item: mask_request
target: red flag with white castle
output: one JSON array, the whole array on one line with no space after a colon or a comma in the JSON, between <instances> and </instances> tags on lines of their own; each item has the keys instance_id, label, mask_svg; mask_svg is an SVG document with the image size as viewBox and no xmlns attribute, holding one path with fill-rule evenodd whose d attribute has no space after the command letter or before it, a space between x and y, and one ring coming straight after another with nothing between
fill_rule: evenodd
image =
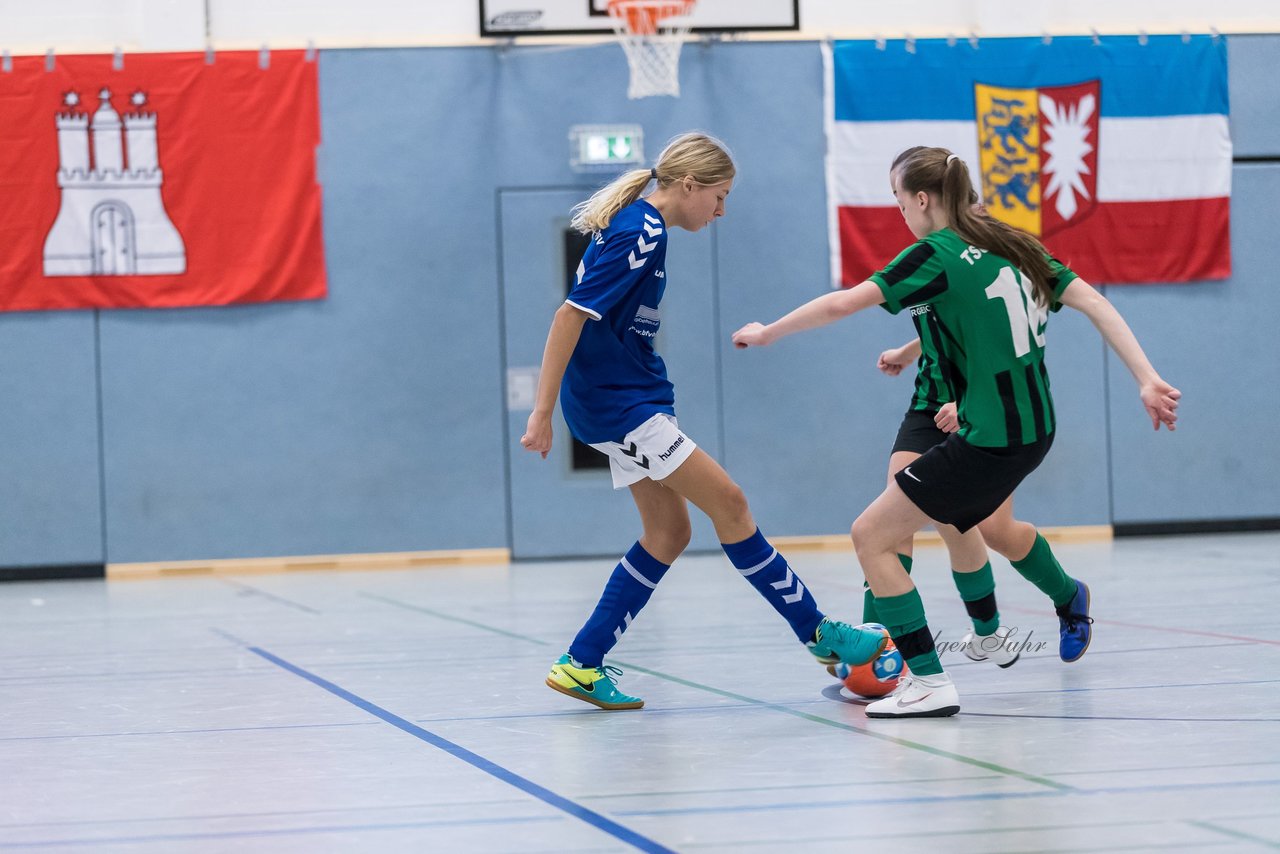
<instances>
[{"instance_id":1,"label":"red flag with white castle","mask_svg":"<svg viewBox=\"0 0 1280 854\"><path fill-rule=\"evenodd\" d=\"M219 53L208 62L204 53L83 56L13 58L11 70L0 74L0 188L6 203L0 206L0 310L192 306L324 298L326 294L320 191L316 178L315 151L320 139L316 64L298 50L261 55L256 52Z\"/></svg>"}]
</instances>

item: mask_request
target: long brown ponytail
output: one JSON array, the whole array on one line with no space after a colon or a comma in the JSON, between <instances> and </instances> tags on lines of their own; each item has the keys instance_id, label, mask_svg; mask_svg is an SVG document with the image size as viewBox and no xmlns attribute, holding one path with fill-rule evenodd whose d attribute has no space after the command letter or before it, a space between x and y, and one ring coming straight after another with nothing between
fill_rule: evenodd
<instances>
[{"instance_id":1,"label":"long brown ponytail","mask_svg":"<svg viewBox=\"0 0 1280 854\"><path fill-rule=\"evenodd\" d=\"M1045 248L1034 236L987 215L975 212L972 207L977 200L966 163L945 148L917 146L903 152L895 159L891 171L896 172L902 189L910 193L924 192L940 197L952 230L968 243L1006 258L1024 275L1030 278L1037 303L1047 307L1052 303L1051 273Z\"/></svg>"}]
</instances>

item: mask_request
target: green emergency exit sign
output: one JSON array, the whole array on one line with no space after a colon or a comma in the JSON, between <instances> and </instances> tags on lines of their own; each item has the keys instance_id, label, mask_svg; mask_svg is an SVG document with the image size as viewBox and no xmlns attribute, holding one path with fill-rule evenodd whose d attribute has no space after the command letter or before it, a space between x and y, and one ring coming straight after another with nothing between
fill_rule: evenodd
<instances>
[{"instance_id":1,"label":"green emergency exit sign","mask_svg":"<svg viewBox=\"0 0 1280 854\"><path fill-rule=\"evenodd\" d=\"M639 125L581 125L570 128L571 155L570 166L579 171L592 171L630 167L644 164L643 141L643 132Z\"/></svg>"}]
</instances>

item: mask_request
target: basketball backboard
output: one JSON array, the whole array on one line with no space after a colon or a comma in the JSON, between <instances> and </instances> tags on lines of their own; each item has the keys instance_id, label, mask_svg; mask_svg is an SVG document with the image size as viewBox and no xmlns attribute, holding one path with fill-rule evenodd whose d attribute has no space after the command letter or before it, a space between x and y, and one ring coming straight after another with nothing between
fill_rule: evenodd
<instances>
[{"instance_id":1,"label":"basketball backboard","mask_svg":"<svg viewBox=\"0 0 1280 854\"><path fill-rule=\"evenodd\" d=\"M480 36L485 37L503 37L537 35L608 35L614 31L607 9L607 0L478 0L480 13ZM799 0L699 0L691 17L692 31L697 33L790 30L799 30Z\"/></svg>"}]
</instances>

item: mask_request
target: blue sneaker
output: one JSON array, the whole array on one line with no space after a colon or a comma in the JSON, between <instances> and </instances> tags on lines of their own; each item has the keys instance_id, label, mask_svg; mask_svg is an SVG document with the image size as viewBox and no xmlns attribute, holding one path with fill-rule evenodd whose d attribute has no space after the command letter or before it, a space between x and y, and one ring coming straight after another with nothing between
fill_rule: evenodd
<instances>
[{"instance_id":1,"label":"blue sneaker","mask_svg":"<svg viewBox=\"0 0 1280 854\"><path fill-rule=\"evenodd\" d=\"M618 690L615 678L623 672L618 668L604 665L596 668L580 668L573 665L570 655L566 653L553 664L546 680L547 685L557 691L592 704L606 710L622 710L641 709L645 703L642 699L628 695Z\"/></svg>"},{"instance_id":2,"label":"blue sneaker","mask_svg":"<svg viewBox=\"0 0 1280 854\"><path fill-rule=\"evenodd\" d=\"M1065 662L1074 662L1084 655L1091 641L1091 626L1094 620L1089 616L1090 600L1090 592L1088 586L1083 582L1076 580L1076 594L1070 602L1055 609L1060 621L1060 658Z\"/></svg>"},{"instance_id":3,"label":"blue sneaker","mask_svg":"<svg viewBox=\"0 0 1280 854\"><path fill-rule=\"evenodd\" d=\"M824 617L815 632L814 639L805 645L821 664L832 665L839 663L856 666L872 661L883 651L890 637L887 629L880 624L870 623L854 626Z\"/></svg>"}]
</instances>

